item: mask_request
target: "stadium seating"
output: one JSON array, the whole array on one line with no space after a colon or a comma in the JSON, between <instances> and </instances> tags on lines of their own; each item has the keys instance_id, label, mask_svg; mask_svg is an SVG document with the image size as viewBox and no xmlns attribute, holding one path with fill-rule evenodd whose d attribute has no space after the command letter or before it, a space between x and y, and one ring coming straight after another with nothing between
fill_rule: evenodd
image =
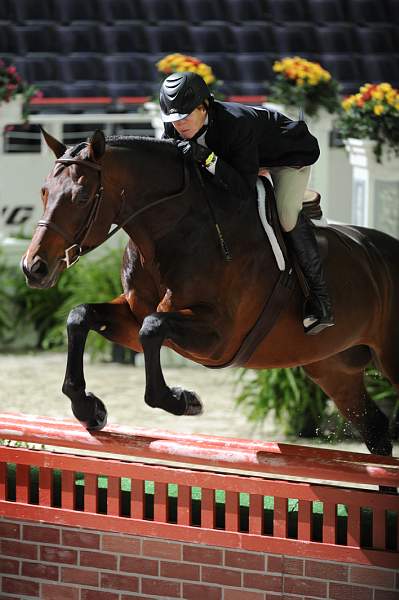
<instances>
[{"instance_id":1,"label":"stadium seating","mask_svg":"<svg viewBox=\"0 0 399 600\"><path fill-rule=\"evenodd\" d=\"M394 85L399 86L399 0L86 0L0 0L0 58L17 65L22 75L39 86L48 95L71 95L95 93L153 95L159 84L159 75L155 66L156 61L171 52L181 52L196 56L212 66L218 79L224 81L221 90L225 95L265 94L269 88L274 60L288 55L298 55L320 62L341 82L345 93L353 92L365 81L389 81Z\"/></svg>"},{"instance_id":2,"label":"stadium seating","mask_svg":"<svg viewBox=\"0 0 399 600\"><path fill-rule=\"evenodd\" d=\"M183 17L187 22L196 23L211 21L225 21L226 15L223 4L214 0L181 0Z\"/></svg>"},{"instance_id":3,"label":"stadium seating","mask_svg":"<svg viewBox=\"0 0 399 600\"><path fill-rule=\"evenodd\" d=\"M345 11L345 6L343 0L308 0L309 14L309 19L317 23L337 23L339 22L344 23L347 19Z\"/></svg>"},{"instance_id":4,"label":"stadium seating","mask_svg":"<svg viewBox=\"0 0 399 600\"><path fill-rule=\"evenodd\" d=\"M148 52L147 34L144 25L139 22L127 22L109 26L100 26L100 34L103 39L107 54L114 53Z\"/></svg>"},{"instance_id":5,"label":"stadium seating","mask_svg":"<svg viewBox=\"0 0 399 600\"><path fill-rule=\"evenodd\" d=\"M283 24L293 22L304 22L308 21L308 13L306 3L295 0L277 0L268 2L268 11L266 18Z\"/></svg>"},{"instance_id":6,"label":"stadium seating","mask_svg":"<svg viewBox=\"0 0 399 600\"><path fill-rule=\"evenodd\" d=\"M237 52L276 52L276 44L274 28L270 24L264 23L252 24L238 25L230 25L229 30L230 30L231 42Z\"/></svg>"},{"instance_id":7,"label":"stadium seating","mask_svg":"<svg viewBox=\"0 0 399 600\"><path fill-rule=\"evenodd\" d=\"M338 51L342 52L346 54L350 54L357 51L356 36L353 25L338 23L326 24L321 25L316 28L316 42L320 53L332 53Z\"/></svg>"}]
</instances>

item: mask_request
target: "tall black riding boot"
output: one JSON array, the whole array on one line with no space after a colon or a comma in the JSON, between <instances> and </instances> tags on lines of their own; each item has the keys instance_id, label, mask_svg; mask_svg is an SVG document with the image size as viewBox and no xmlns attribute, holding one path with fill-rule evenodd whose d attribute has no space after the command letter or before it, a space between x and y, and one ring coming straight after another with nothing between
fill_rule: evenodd
<instances>
[{"instance_id":1,"label":"tall black riding boot","mask_svg":"<svg viewBox=\"0 0 399 600\"><path fill-rule=\"evenodd\" d=\"M301 210L295 228L286 234L290 244L297 258L310 289L310 298L305 302L303 322L305 333L314 335L326 328L334 325L334 319L332 311L332 305L326 283L316 238L311 223Z\"/></svg>"}]
</instances>

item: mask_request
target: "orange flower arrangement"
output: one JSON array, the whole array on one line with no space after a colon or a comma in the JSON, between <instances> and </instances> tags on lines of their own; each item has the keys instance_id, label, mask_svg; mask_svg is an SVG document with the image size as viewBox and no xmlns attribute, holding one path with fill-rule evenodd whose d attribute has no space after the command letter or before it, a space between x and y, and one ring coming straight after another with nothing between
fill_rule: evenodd
<instances>
[{"instance_id":1,"label":"orange flower arrangement","mask_svg":"<svg viewBox=\"0 0 399 600\"><path fill-rule=\"evenodd\" d=\"M174 72L192 72L201 76L210 88L218 84L218 82L210 66L195 57L184 55L180 53L174 53L166 56L156 63L156 66L159 72L165 75L168 75Z\"/></svg>"},{"instance_id":2,"label":"orange flower arrangement","mask_svg":"<svg viewBox=\"0 0 399 600\"><path fill-rule=\"evenodd\" d=\"M366 83L360 88L359 92L345 98L342 102L343 114L338 122L338 126L343 137L351 137L361 139L370 139L376 141L374 151L379 162L381 160L382 148L384 144L397 155L399 155L399 90L393 88L391 84L386 82L377 84Z\"/></svg>"},{"instance_id":3,"label":"orange flower arrangement","mask_svg":"<svg viewBox=\"0 0 399 600\"><path fill-rule=\"evenodd\" d=\"M303 58L297 56L293 57L286 57L281 60L274 63L273 69L276 74L275 80L272 84L271 89L270 100L286 105L302 107L306 113L310 116L317 114L319 108L325 108L328 112L332 113L339 107L338 90L338 83L332 78L330 73L326 70L318 63L309 61Z\"/></svg>"}]
</instances>

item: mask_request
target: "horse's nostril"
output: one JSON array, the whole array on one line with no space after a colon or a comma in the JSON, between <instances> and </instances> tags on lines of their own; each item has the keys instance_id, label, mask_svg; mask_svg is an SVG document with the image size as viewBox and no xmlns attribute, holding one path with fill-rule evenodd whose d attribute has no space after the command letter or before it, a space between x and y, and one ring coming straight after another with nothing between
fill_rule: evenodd
<instances>
[{"instance_id":1,"label":"horse's nostril","mask_svg":"<svg viewBox=\"0 0 399 600\"><path fill-rule=\"evenodd\" d=\"M37 259L31 267L31 273L36 276L46 276L48 273L48 267L46 262L41 259Z\"/></svg>"}]
</instances>

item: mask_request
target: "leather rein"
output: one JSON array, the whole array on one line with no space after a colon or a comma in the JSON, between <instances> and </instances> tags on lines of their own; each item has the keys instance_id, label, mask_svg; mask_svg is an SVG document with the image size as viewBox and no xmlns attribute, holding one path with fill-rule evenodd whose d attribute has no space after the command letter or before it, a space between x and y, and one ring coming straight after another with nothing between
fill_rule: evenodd
<instances>
[{"instance_id":1,"label":"leather rein","mask_svg":"<svg viewBox=\"0 0 399 600\"><path fill-rule=\"evenodd\" d=\"M86 220L73 238L60 227L50 220L46 219L39 220L38 227L43 227L54 231L64 239L70 246L65 249L65 256L58 260L65 261L67 269L71 267L78 261L80 257L89 253L99 247L113 236L130 222L142 213L166 201L182 196L187 190L190 184L189 171L184 160L184 180L183 187L179 192L160 198L133 212L123 221L109 232L102 242L97 245L84 247L84 241L89 235L95 222L96 222L102 201L104 192L102 184L102 166L93 162L76 158L59 158L54 162L66 165L77 164L96 170L99 175L99 181L92 206ZM126 195L123 188L120 194L123 200Z\"/></svg>"}]
</instances>

